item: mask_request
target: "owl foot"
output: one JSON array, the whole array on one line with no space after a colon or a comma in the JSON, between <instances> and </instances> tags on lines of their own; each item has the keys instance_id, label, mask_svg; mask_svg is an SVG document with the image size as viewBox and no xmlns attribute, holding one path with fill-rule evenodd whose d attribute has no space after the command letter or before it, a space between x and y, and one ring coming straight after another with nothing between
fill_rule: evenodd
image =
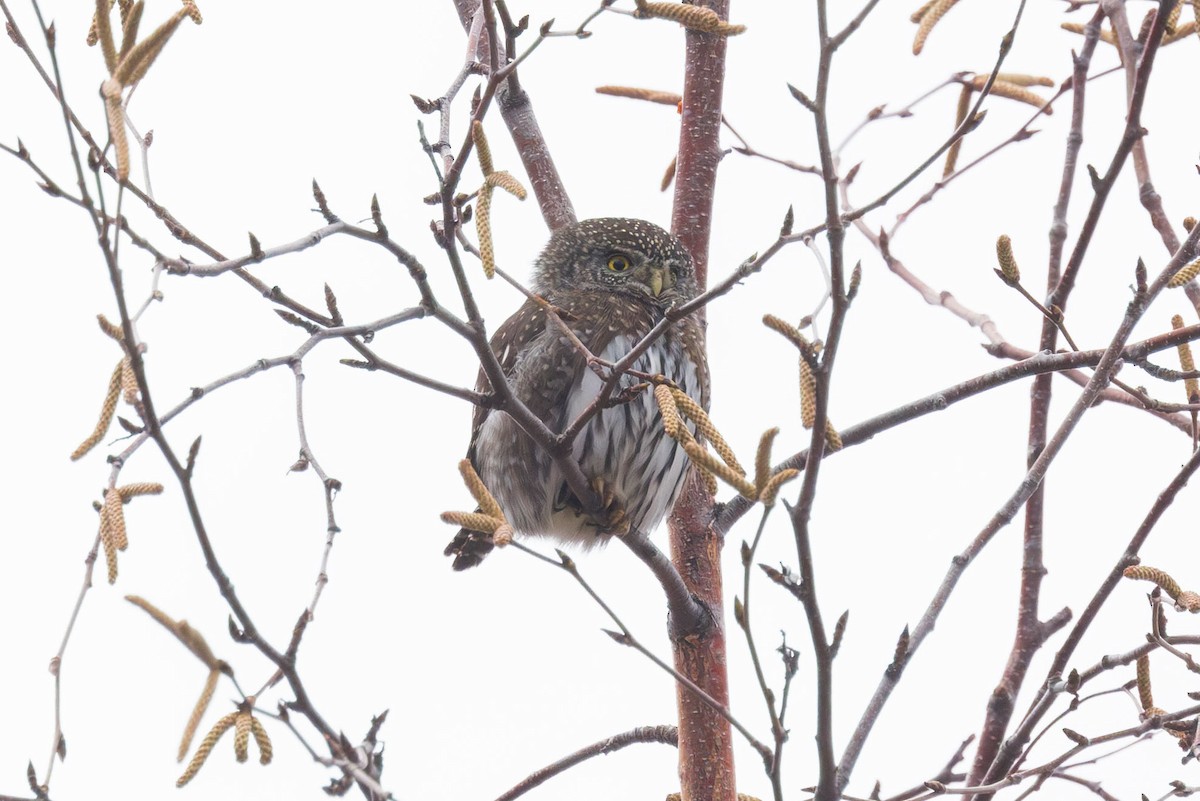
<instances>
[{"instance_id":1,"label":"owl foot","mask_svg":"<svg viewBox=\"0 0 1200 801\"><path fill-rule=\"evenodd\" d=\"M631 523L621 501L607 484L603 478L594 478L591 483L593 488L600 497L602 506L600 510L589 515L592 522L599 529L598 533L622 536L628 534L631 528Z\"/></svg>"},{"instance_id":2,"label":"owl foot","mask_svg":"<svg viewBox=\"0 0 1200 801\"><path fill-rule=\"evenodd\" d=\"M452 541L445 548L444 555L453 557L452 567L456 571L461 571L479 565L487 554L495 547L492 534L469 530L464 528L459 530Z\"/></svg>"}]
</instances>

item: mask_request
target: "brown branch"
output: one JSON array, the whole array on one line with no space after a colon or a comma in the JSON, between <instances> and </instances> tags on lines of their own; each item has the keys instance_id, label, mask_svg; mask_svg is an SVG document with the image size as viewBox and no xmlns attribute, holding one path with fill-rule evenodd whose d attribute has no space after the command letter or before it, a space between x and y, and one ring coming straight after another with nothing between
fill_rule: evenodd
<instances>
[{"instance_id":1,"label":"brown branch","mask_svg":"<svg viewBox=\"0 0 1200 801\"><path fill-rule=\"evenodd\" d=\"M129 348L129 356L138 384L147 432L157 445L176 478L184 497L190 519L208 569L240 627L239 637L250 643L274 664L284 676L296 698L293 707L304 715L322 734L332 746L338 742L337 733L323 718L314 706L296 669L294 654L285 654L272 647L257 628L217 558L200 511L198 499L193 487L191 469L180 461L166 439L161 422L155 410L140 351L136 348ZM132 324L125 301L121 274L109 248L102 245L127 342L135 341Z\"/></svg>"},{"instance_id":2,"label":"brown branch","mask_svg":"<svg viewBox=\"0 0 1200 801\"><path fill-rule=\"evenodd\" d=\"M659 743L677 746L677 728L669 725L640 727L615 735L582 748L532 773L508 791L498 797L495 801L512 801L557 775L593 757L606 755L631 745L641 743Z\"/></svg>"},{"instance_id":3,"label":"brown branch","mask_svg":"<svg viewBox=\"0 0 1200 801\"><path fill-rule=\"evenodd\" d=\"M988 522L972 542L953 562L934 597L911 634L908 650L910 656L930 632L959 580L968 566L1003 526L1007 525L1040 482L1079 421L1095 401L1117 367L1130 333L1150 302L1165 285L1167 281L1191 256L1200 237L1199 225L1180 249L1148 287L1134 299L1096 366L1096 371L1053 437L1035 461L1016 490ZM844 754L839 773L841 779L847 780L868 735L896 684L899 675L886 674L865 710ZM732 512L736 507L736 500L727 507ZM784 463L790 468L800 465Z\"/></svg>"},{"instance_id":4,"label":"brown branch","mask_svg":"<svg viewBox=\"0 0 1200 801\"><path fill-rule=\"evenodd\" d=\"M1011 145L1028 140L1039 132L1031 127L1036 121L1041 120L1053 103L1067 91L1065 84L1036 111L1031 116L1025 123L1012 134L963 166L935 181L929 190L922 195L906 209L898 214L889 234L894 236L899 228L919 209L930 203L942 190ZM962 142L961 138L955 141L956 146Z\"/></svg>"},{"instance_id":5,"label":"brown branch","mask_svg":"<svg viewBox=\"0 0 1200 801\"><path fill-rule=\"evenodd\" d=\"M1163 722L1181 720L1196 715L1200 710L1200 705L1195 705L1164 715L1155 717L1137 726L1115 731L1092 737L1076 734L1076 745L1057 757L1037 767L1009 773L993 782L983 785L958 788L944 788L939 791L958 795L989 795L1005 788L1019 784L1030 778L1038 779L1035 787L1048 778L1073 757L1093 746L1130 738L1137 738L1162 727Z\"/></svg>"},{"instance_id":6,"label":"brown branch","mask_svg":"<svg viewBox=\"0 0 1200 801\"><path fill-rule=\"evenodd\" d=\"M1039 619L1040 587L1045 571L1043 551L1045 483L1043 480L1026 501L1016 631L1013 644L1001 677L988 701L968 784L981 784L1001 746L1032 659L1052 632L1051 627ZM1085 93L1091 58L1096 46L1100 13L1096 14L1081 52L1074 60L1072 81L1073 97L1072 126L1066 138L1067 144L1059 200L1054 208L1051 239L1055 228L1064 227L1079 148L1082 142ZM1027 444L1027 469L1045 449L1049 434L1052 374L1042 374L1035 378L1031 394ZM1057 347L1059 328L1053 314L1043 315L1039 351L1052 351ZM1058 271L1052 266L1048 271L1047 295L1055 290Z\"/></svg>"},{"instance_id":7,"label":"brown branch","mask_svg":"<svg viewBox=\"0 0 1200 801\"><path fill-rule=\"evenodd\" d=\"M732 713L727 704L715 698L689 676L685 675L661 659L642 643L609 605L582 576L573 560L560 550L556 549L557 560L548 557L514 540L508 545L569 574L605 613L620 630L619 632L603 630L618 644L633 648L674 678L680 692L684 692L735 728L759 754L769 759L770 750L753 735Z\"/></svg>"},{"instance_id":8,"label":"brown branch","mask_svg":"<svg viewBox=\"0 0 1200 801\"><path fill-rule=\"evenodd\" d=\"M1110 192L1134 145L1145 133L1140 120L1150 75L1152 71L1162 31L1165 25L1165 15L1161 15L1154 25L1159 37L1151 36L1151 42L1141 59L1127 117L1127 121L1121 140L1114 153L1109 166L1100 180L1095 182L1093 198L1078 238L1059 281L1046 305L1051 308L1057 307L1065 311L1067 298L1072 290Z\"/></svg>"},{"instance_id":9,"label":"brown branch","mask_svg":"<svg viewBox=\"0 0 1200 801\"><path fill-rule=\"evenodd\" d=\"M1124 389L1106 388L1099 394L1097 402L1111 402L1137 409L1168 424L1191 437L1192 431L1191 420L1170 412L1180 410L1171 408L1187 404L1170 404L1155 400L1132 388L1134 394ZM1000 358L1023 360L1034 356L1035 352L1022 349L1006 343L999 345L985 345L988 352ZM1086 386L1091 377L1084 372L1074 369L1060 370L1060 375L1080 387Z\"/></svg>"},{"instance_id":10,"label":"brown branch","mask_svg":"<svg viewBox=\"0 0 1200 801\"><path fill-rule=\"evenodd\" d=\"M1019 362L981 375L918 399L840 431L844 450L868 441L878 434L925 415L945 410L954 404L1006 383L1044 373L1057 372L1065 373L1076 367L1089 367L1097 365L1105 352L1098 350L1054 354L1029 353ZM1186 338L1190 340L1200 339L1200 324L1131 344L1125 348L1122 359L1132 361L1142 358L1139 354L1166 350L1176 346L1182 333L1187 332ZM723 506L713 524L718 533L725 534L753 506L751 502L736 495L732 500ZM805 469L809 453L805 449L772 467L772 472L790 468ZM1190 423L1180 418L1174 422L1179 430L1190 435Z\"/></svg>"},{"instance_id":11,"label":"brown branch","mask_svg":"<svg viewBox=\"0 0 1200 801\"><path fill-rule=\"evenodd\" d=\"M32 50L8 8L5 0L0 0L0 9L4 14L28 60L61 105L68 128L68 133L77 170L82 170L74 142L76 132L88 147L91 157L96 158L97 168L115 180L117 176L117 168L104 156L104 150L62 98L62 93ZM127 179L121 185L121 191L132 194L163 222L169 233L180 242L197 248L213 259L223 262L226 257L187 228L164 207ZM263 296L309 319L328 325L331 321L324 316L290 298L277 287L270 287L244 269L235 269L234 273ZM81 193L79 198L88 213L99 218L104 229L115 219L121 220L124 231L127 224L119 214L111 217L96 210L81 178Z\"/></svg>"},{"instance_id":12,"label":"brown branch","mask_svg":"<svg viewBox=\"0 0 1200 801\"><path fill-rule=\"evenodd\" d=\"M496 99L503 119L512 137L547 225L552 230L576 221L574 209L554 162L537 120L530 96L515 82L515 71L511 78L505 77L496 91ZM481 9L481 0L453 0L464 29L470 32L475 18ZM480 36L480 48L499 48L501 44L486 29Z\"/></svg>"},{"instance_id":13,"label":"brown branch","mask_svg":"<svg viewBox=\"0 0 1200 801\"><path fill-rule=\"evenodd\" d=\"M1163 515L1200 466L1200 451L1196 451L1157 498L1140 525L1059 648L1049 669L1046 683L1038 694L1021 724L1008 738L993 760L990 773L1001 775L1014 764L1039 721L1048 712L1056 697L1053 689L1055 680L1062 676L1071 657L1103 606L1122 579L1124 568L1139 562L1139 551ZM1080 674L1083 679L1090 678L1117 661L1107 657L1101 664ZM1136 650L1126 662L1136 659Z\"/></svg>"},{"instance_id":14,"label":"brown branch","mask_svg":"<svg viewBox=\"0 0 1200 801\"><path fill-rule=\"evenodd\" d=\"M1036 618L1041 576L1045 573L1041 558L1043 486L1039 480L1027 503L1021 598L1017 637L1002 684L999 703L990 704L981 737L981 744L969 781L970 785L997 780L1008 767L998 758L1011 717L1016 695L1034 653L1045 641L1045 633ZM1105 175L1095 186L1093 200L1075 247L1059 281L1049 287L1049 308L1064 312L1107 197L1134 145L1143 135L1140 116L1155 56L1166 22L1165 14L1160 13L1150 34L1149 42L1131 83L1130 106L1124 133ZM1046 446L1049 423L1050 389L1047 378L1039 378L1035 386L1031 409L1029 445L1031 463L1039 461ZM1076 61L1074 77L1076 107L1083 106L1085 82L1078 77L1085 73L1096 41L1090 30L1083 54ZM1057 340L1058 330L1048 318L1043 324L1040 348L1053 348ZM1121 329L1128 332L1146 306L1135 297ZM1077 138L1069 134L1063 181L1067 181L1075 165L1071 150ZM1152 290L1156 292L1165 282L1161 275ZM1073 113L1073 124L1083 115L1080 110ZM1066 200L1060 196L1063 217L1066 211ZM1093 19L1093 26L1099 26L1098 13ZM1148 289L1146 302L1155 295Z\"/></svg>"},{"instance_id":15,"label":"brown branch","mask_svg":"<svg viewBox=\"0 0 1200 801\"><path fill-rule=\"evenodd\" d=\"M922 174L927 168L939 160L944 153L952 147L954 143L977 127L983 119L979 113L986 98L990 96L992 86L1010 52L1025 9L1025 0L1021 0L1012 26L1002 39L996 62L979 92L975 103L962 122L941 145L924 161L890 188L865 205L854 209L844 214L842 218L844 222L852 222L862 217L871 211L884 205Z\"/></svg>"},{"instance_id":16,"label":"brown branch","mask_svg":"<svg viewBox=\"0 0 1200 801\"><path fill-rule=\"evenodd\" d=\"M788 737L788 732L784 726L780 710L776 708L775 694L767 682L753 633L751 611L751 576L756 554L772 507L765 506L753 540L748 546L744 540L741 549L743 572L741 607L741 618L738 622L744 633L755 676L771 722L774 745L772 757L767 767L776 801L782 799L782 767L783 747ZM735 617L737 609L735 598Z\"/></svg>"},{"instance_id":17,"label":"brown branch","mask_svg":"<svg viewBox=\"0 0 1200 801\"><path fill-rule=\"evenodd\" d=\"M844 242L846 224L840 213L838 167L830 137L828 113L829 88L834 56L842 41L830 36L826 0L817 0L816 11L820 46L815 93L811 108L820 158L825 210L825 233L828 241L829 269L833 311L819 364L812 372L815 385L813 431L798 501L789 511L797 551L800 588L799 597L807 619L816 671L816 736L818 763L816 801L837 801L841 791L833 747L833 706L832 671L833 653L819 604L809 524L815 500L822 458L826 449L829 394L834 365L849 304L846 289Z\"/></svg>"},{"instance_id":18,"label":"brown branch","mask_svg":"<svg viewBox=\"0 0 1200 801\"><path fill-rule=\"evenodd\" d=\"M1164 209L1161 196L1154 188L1144 139L1138 138L1133 144L1131 158L1138 187L1138 197L1149 216L1152 225L1159 235L1168 253L1173 253L1179 248L1179 240L1174 228ZM1126 77L1127 103L1131 106L1137 101L1139 57L1146 45L1135 41L1123 3L1102 3L1101 7L1109 16ZM1193 281L1185 285L1185 292L1195 308L1200 309L1200 286ZM1176 0L1160 3L1157 12L1162 21L1165 32L1169 10ZM1162 36L1154 39L1155 47L1162 46Z\"/></svg>"},{"instance_id":19,"label":"brown branch","mask_svg":"<svg viewBox=\"0 0 1200 801\"><path fill-rule=\"evenodd\" d=\"M955 772L954 768L964 759L966 750L974 741L976 735L972 734L962 741L955 752L938 774L933 777L934 781L948 783L965 780L965 774ZM888 797L883 801L905 801L926 793L929 789L923 782L922 784Z\"/></svg>"}]
</instances>

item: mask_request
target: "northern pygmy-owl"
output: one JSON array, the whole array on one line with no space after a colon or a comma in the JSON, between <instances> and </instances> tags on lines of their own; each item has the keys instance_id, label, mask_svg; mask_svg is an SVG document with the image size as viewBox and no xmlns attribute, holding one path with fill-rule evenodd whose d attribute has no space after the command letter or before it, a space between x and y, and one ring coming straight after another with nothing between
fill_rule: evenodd
<instances>
[{"instance_id":1,"label":"northern pygmy-owl","mask_svg":"<svg viewBox=\"0 0 1200 801\"><path fill-rule=\"evenodd\" d=\"M679 241L662 228L642 220L599 217L557 229L536 263L532 290L563 311L564 321L593 355L613 363L625 356L672 306L694 298L698 290L691 258ZM664 431L652 391L642 391L627 402L605 408L589 421L574 441L572 455L613 512L623 516L621 527L648 533L668 513L680 491L689 465L687 455ZM605 519L584 512L549 455L535 444L508 414L477 406L468 457L518 533L549 536L588 547L608 539L614 529ZM598 395L603 381L586 365L584 356L537 303L529 299L495 334L490 343L516 396L553 431L562 432ZM641 373L667 376L707 410L709 403L709 377L702 324L692 315L672 325L632 366ZM492 547L491 536L462 530L446 549L457 571L476 565ZM481 370L477 389L485 393L492 389ZM622 389L640 382L629 375L622 378Z\"/></svg>"}]
</instances>

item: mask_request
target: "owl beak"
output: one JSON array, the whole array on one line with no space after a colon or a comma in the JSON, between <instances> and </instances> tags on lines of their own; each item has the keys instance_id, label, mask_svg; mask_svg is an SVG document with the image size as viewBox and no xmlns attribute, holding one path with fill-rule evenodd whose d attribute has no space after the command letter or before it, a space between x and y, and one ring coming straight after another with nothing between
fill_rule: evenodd
<instances>
[{"instance_id":1,"label":"owl beak","mask_svg":"<svg viewBox=\"0 0 1200 801\"><path fill-rule=\"evenodd\" d=\"M674 277L668 269L658 266L649 268L649 274L647 280L647 284L655 297L659 297L664 289L669 289L673 287L675 283Z\"/></svg>"}]
</instances>

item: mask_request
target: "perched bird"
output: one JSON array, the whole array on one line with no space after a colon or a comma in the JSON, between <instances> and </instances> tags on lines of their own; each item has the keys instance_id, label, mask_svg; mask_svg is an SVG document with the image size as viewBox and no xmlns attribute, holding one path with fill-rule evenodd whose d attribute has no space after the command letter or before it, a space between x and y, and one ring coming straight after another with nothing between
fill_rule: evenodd
<instances>
[{"instance_id":1,"label":"perched bird","mask_svg":"<svg viewBox=\"0 0 1200 801\"><path fill-rule=\"evenodd\" d=\"M605 504L603 512L587 514L549 455L535 444L507 413L477 406L468 457L518 534L547 536L588 547L630 530L649 532L669 512L681 488L690 462L681 447L665 433L651 387L602 410L585 425L573 442L572 455ZM667 309L696 297L698 289L691 257L674 235L651 223L637 219L597 218L557 229L536 262L532 290L561 311L561 318L593 355L614 364L622 358L662 319ZM554 432L561 432L598 396L604 381L586 365L586 358L536 301L529 300L496 331L490 343L516 396ZM667 376L705 409L709 406L709 378L702 323L693 315L671 325L631 366L640 373ZM457 571L473 567L494 547L490 535L463 529L445 550ZM481 370L476 388L482 393L493 389ZM621 390L642 382L628 374L621 379Z\"/></svg>"}]
</instances>

